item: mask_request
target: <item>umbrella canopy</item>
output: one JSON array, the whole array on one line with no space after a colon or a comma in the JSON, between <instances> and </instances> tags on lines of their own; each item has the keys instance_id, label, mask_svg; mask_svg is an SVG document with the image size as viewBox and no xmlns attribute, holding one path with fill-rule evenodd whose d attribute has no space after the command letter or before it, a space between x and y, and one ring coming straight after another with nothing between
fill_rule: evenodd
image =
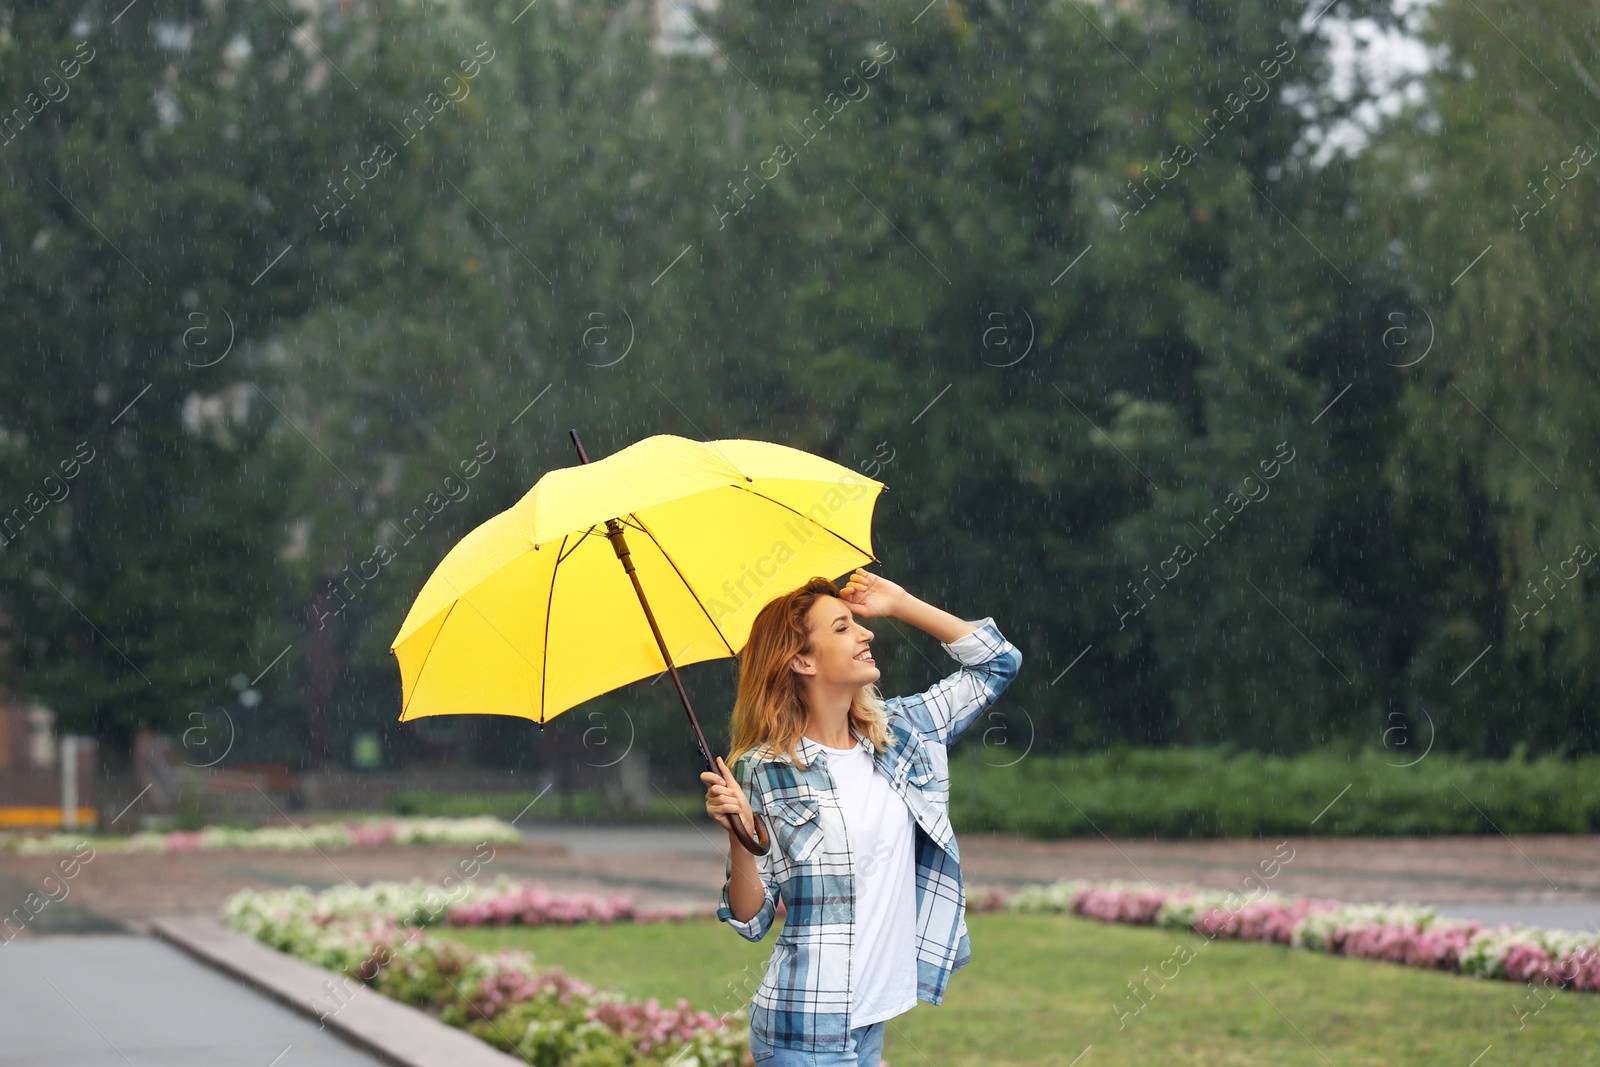
<instances>
[{"instance_id":1,"label":"umbrella canopy","mask_svg":"<svg viewBox=\"0 0 1600 1067\"><path fill-rule=\"evenodd\" d=\"M743 648L756 614L766 602L817 575L836 576L877 560L871 549L871 517L882 483L809 453L774 443L737 439L702 442L658 434L592 463L549 471L517 504L473 530L450 551L423 587L392 644L403 677L402 721L438 714L500 714L543 722L591 698L678 665L734 656ZM637 588L608 533L608 519L623 533ZM643 605L645 598L661 637L659 643Z\"/></svg>"}]
</instances>

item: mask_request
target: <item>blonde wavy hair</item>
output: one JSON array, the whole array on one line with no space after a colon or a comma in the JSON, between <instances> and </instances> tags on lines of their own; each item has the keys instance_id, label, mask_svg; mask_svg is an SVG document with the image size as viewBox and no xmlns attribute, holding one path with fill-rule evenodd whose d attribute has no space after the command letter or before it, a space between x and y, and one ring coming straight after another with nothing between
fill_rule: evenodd
<instances>
[{"instance_id":1,"label":"blonde wavy hair","mask_svg":"<svg viewBox=\"0 0 1600 1067\"><path fill-rule=\"evenodd\" d=\"M736 701L731 715L730 768L744 752L764 748L805 769L797 744L806 727L807 708L803 698L802 676L788 666L795 655L813 652L808 612L821 596L841 596L835 582L823 577L813 577L803 586L764 605L755 618L748 641L739 657L740 668ZM848 715L848 727L871 742L876 751L882 752L889 741L884 700L874 682L861 686L852 700Z\"/></svg>"}]
</instances>

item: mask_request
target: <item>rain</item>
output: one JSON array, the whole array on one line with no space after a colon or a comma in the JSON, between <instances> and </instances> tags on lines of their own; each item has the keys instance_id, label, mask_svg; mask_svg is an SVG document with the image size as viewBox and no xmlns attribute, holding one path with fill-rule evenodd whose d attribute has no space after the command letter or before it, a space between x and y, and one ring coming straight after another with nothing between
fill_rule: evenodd
<instances>
[{"instance_id":1,"label":"rain","mask_svg":"<svg viewBox=\"0 0 1600 1067\"><path fill-rule=\"evenodd\" d=\"M1591 1063L1600 975L1600 636L1596 293L1600 282L1600 57L1592 11L1564 0L902 0L789 8L734 0L0 0L0 1032L19 1063L714 1065L772 1064Z\"/></svg>"}]
</instances>

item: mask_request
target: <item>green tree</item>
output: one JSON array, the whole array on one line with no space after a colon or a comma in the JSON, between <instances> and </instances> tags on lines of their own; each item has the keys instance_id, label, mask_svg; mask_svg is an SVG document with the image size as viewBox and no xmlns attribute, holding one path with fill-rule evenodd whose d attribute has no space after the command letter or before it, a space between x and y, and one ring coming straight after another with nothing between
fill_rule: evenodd
<instances>
[{"instance_id":1,"label":"green tree","mask_svg":"<svg viewBox=\"0 0 1600 1067\"><path fill-rule=\"evenodd\" d=\"M65 729L96 734L112 770L123 762L134 730L185 727L223 695L230 676L263 668L284 639L285 586L278 556L288 532L284 507L295 467L318 460L303 431L283 419L272 396L279 388L265 342L317 303L363 287L404 248L408 227L382 211L398 186L375 182L362 195L377 221L321 228L313 203L369 153L372 110L418 67L435 68L436 31L420 12L384 17L381 26L340 16L291 18L271 5L222 8L197 2L131 6L118 14L11 5L0 13L0 99L18 104L0 147L0 244L5 257L0 404L0 490L11 518L0 559L6 685L55 709ZM62 499L34 509L49 492Z\"/></svg>"},{"instance_id":2,"label":"green tree","mask_svg":"<svg viewBox=\"0 0 1600 1067\"><path fill-rule=\"evenodd\" d=\"M426 245L438 252L406 300L384 294L313 318L292 347L305 370L305 418L341 429L348 453L401 472L359 510L376 526L426 491L429 471L542 395L505 439L501 507L550 467L571 464L565 428L596 426L595 455L653 432L783 439L889 482L877 542L888 572L943 602L997 614L1037 666L1012 691L1047 745L1232 740L1269 747L1311 746L1370 721L1385 679L1343 587L1356 580L1315 555L1378 475L1356 444L1332 450L1312 420L1341 387L1337 353L1365 328L1381 286L1361 232L1337 220L1353 203L1346 169L1318 171L1302 162L1302 133L1342 108L1309 117L1285 90L1324 77L1320 39L1296 28L1297 7L1263 3L1228 18L1204 8L1151 8L1102 24L1078 5L1044 4L1007 12L952 3L779 13L731 3L700 22L705 54L663 57L649 48L649 25L624 7L533 8L491 72L483 119L451 128L470 167ZM1114 603L1265 461L1282 445L1294 453L1270 499L1240 517L1164 601L1125 627ZM383 654L416 586L475 515L464 509L397 569L340 642L373 673L346 684L392 710L393 671ZM593 313L628 308L638 345L615 367L583 343ZM336 475L314 466L306 498L329 502L318 529L356 531L357 498L327 491ZM320 581L367 547L328 536L310 570ZM890 672L921 676L941 665L932 648L912 646ZM1176 141L1193 156L1171 172Z\"/></svg>"},{"instance_id":3,"label":"green tree","mask_svg":"<svg viewBox=\"0 0 1600 1067\"><path fill-rule=\"evenodd\" d=\"M1519 741L1537 748L1592 748L1597 742L1593 660L1598 629L1592 562L1600 548L1600 512L1595 509L1597 433L1590 409L1596 370L1597 207L1593 163L1600 138L1595 122L1600 66L1589 19L1579 7L1551 2L1517 5L1447 1L1419 13L1419 29L1437 56L1423 99L1402 113L1362 162L1363 196L1371 202L1406 288L1394 305L1394 339L1411 342L1389 355L1404 386L1400 402L1405 427L1384 469L1396 516L1422 584L1430 624L1419 632L1405 683L1454 736L1486 753L1505 754Z\"/></svg>"},{"instance_id":4,"label":"green tree","mask_svg":"<svg viewBox=\"0 0 1600 1067\"><path fill-rule=\"evenodd\" d=\"M1348 607L1311 553L1331 503L1323 431L1309 424L1335 391L1314 356L1372 296L1367 252L1336 219L1353 201L1346 172L1314 170L1302 160L1305 130L1348 109L1334 104L1308 114L1303 98L1325 75L1322 40L1297 27L1298 6L1266 2L1223 13L1204 6L1142 6L1107 20L1079 4L1033 4L1011 11L953 3L837 13L826 20L729 5L722 20L729 52L760 88L745 90L756 145L788 137L878 42L896 51L869 99L846 106L737 220L771 266L770 301L798 325L779 336L788 436L836 458L865 459L887 441L897 457L881 478L911 490L884 503L889 563L945 600L1003 614L1035 665L1012 689L1012 706L1032 707L1044 744L1171 743L1230 738L1265 747L1306 747L1348 730L1381 683L1349 625ZM1297 458L1273 485L1275 497L1241 516L1158 603L1126 622L1131 590L1223 501L1285 442Z\"/></svg>"}]
</instances>

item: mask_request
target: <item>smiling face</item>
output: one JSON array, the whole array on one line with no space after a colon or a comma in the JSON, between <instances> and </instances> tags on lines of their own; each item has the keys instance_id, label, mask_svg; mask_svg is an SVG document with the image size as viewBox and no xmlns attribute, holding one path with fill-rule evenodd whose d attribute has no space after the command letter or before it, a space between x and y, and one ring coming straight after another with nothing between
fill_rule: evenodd
<instances>
[{"instance_id":1,"label":"smiling face","mask_svg":"<svg viewBox=\"0 0 1600 1067\"><path fill-rule=\"evenodd\" d=\"M857 621L847 605L835 597L823 596L814 601L807 615L811 638L811 652L795 657L794 669L824 685L854 688L876 682L882 676L872 657L869 647L874 635Z\"/></svg>"}]
</instances>

